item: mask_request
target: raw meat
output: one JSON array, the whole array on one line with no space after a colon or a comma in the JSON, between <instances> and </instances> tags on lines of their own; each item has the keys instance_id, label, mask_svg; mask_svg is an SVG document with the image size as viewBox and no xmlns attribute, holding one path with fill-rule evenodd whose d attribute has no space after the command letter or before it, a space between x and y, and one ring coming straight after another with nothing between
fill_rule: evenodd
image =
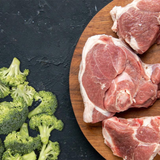
<instances>
[{"instance_id":1,"label":"raw meat","mask_svg":"<svg viewBox=\"0 0 160 160\"><path fill-rule=\"evenodd\" d=\"M121 40L105 35L97 35L89 38L86 43L83 50L82 57L79 74L79 80L81 93L85 107L84 111L83 116L84 121L90 123L95 123L101 121L106 118L111 117L117 112L121 112L133 107L137 108L144 107L149 107L160 97L160 93L158 87L159 82L160 84L160 64L156 64L150 65L142 63L138 56L131 51Z\"/></svg>"},{"instance_id":2,"label":"raw meat","mask_svg":"<svg viewBox=\"0 0 160 160\"><path fill-rule=\"evenodd\" d=\"M147 117L131 119L125 119L114 117L107 119L102 122L102 131L104 139L105 144L110 147L113 152L114 155L121 157L125 160L152 160L160 150L160 116L156 116L158 117Z\"/></svg>"},{"instance_id":3,"label":"raw meat","mask_svg":"<svg viewBox=\"0 0 160 160\"><path fill-rule=\"evenodd\" d=\"M160 0L134 0L133 2L124 7L119 6L115 6L110 12L112 18L114 22L113 27L112 25L112 30L117 33L117 35L127 43L129 44L131 48L135 50L137 53L142 54L149 49L149 47L155 43L160 43L160 26L159 28L160 22Z\"/></svg>"}]
</instances>

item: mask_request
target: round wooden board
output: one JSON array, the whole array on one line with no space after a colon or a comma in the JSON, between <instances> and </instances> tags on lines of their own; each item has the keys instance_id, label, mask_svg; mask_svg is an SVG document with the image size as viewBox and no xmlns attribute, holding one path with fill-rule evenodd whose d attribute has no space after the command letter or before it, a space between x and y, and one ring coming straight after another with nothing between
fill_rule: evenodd
<instances>
[{"instance_id":1,"label":"round wooden board","mask_svg":"<svg viewBox=\"0 0 160 160\"><path fill-rule=\"evenodd\" d=\"M81 58L82 50L87 39L91 36L101 34L111 35L114 37L118 37L113 32L111 29L113 22L110 16L110 10L115 6L124 6L131 2L133 0L114 0L97 13L90 22L85 29L82 34L78 42L74 52L71 64L69 80L70 94L71 101L75 116L80 127L83 133L92 146L106 159L109 160L122 160L121 158L114 156L111 150L104 144L104 140L102 136L102 132L101 123L93 124L88 124L83 121L83 113L84 107L82 98L80 93L80 89L78 79L79 66L81 61ZM147 109L142 108L140 109L129 109L128 111L118 114L116 114L116 116L126 118L134 118L146 116L155 116L160 115L160 100L157 100L155 104ZM143 62L148 63L160 63L160 45L153 45L144 55L140 56ZM153 159L155 160L159 160L160 156L158 155Z\"/></svg>"}]
</instances>

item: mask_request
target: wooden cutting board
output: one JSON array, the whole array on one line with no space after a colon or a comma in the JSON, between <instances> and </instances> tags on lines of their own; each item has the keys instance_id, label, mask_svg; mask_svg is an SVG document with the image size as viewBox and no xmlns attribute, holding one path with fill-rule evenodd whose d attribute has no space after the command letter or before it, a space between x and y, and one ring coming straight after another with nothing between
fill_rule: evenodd
<instances>
[{"instance_id":1,"label":"wooden cutting board","mask_svg":"<svg viewBox=\"0 0 160 160\"><path fill-rule=\"evenodd\" d=\"M102 136L102 132L101 123L93 124L88 124L83 121L83 113L84 107L82 99L80 92L80 88L79 84L78 79L79 66L81 61L81 56L83 47L87 39L91 36L101 34L111 35L114 37L118 37L113 32L111 29L113 22L109 13L111 9L115 6L124 6L131 2L133 0L114 0L97 13L90 22L85 29L82 34L78 42L74 52L71 64L69 80L70 94L71 101L75 116L80 127L84 135L90 143L105 159L110 160L122 160L122 158L119 158L113 155L112 151L104 144L104 140ZM120 114L116 114L116 116L126 118L134 118L146 116L153 116L160 115L160 100L157 100L155 104L147 109L130 109L127 111ZM153 45L145 54L141 56L142 61L146 63L160 63L160 45ZM160 155L157 155L154 160L158 160L160 159Z\"/></svg>"}]
</instances>

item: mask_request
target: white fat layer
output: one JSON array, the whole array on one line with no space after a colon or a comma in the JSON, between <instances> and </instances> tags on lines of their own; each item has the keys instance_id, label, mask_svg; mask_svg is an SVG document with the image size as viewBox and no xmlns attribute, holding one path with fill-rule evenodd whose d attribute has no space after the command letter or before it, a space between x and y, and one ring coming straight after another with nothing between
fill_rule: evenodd
<instances>
[{"instance_id":1,"label":"white fat layer","mask_svg":"<svg viewBox=\"0 0 160 160\"><path fill-rule=\"evenodd\" d=\"M156 155L159 154L160 150L160 144L155 144L158 145L154 148L156 149L154 150L152 155L149 160L153 160Z\"/></svg>"},{"instance_id":2,"label":"white fat layer","mask_svg":"<svg viewBox=\"0 0 160 160\"><path fill-rule=\"evenodd\" d=\"M113 144L111 136L109 134L105 128L102 128L102 134L105 140L104 141L105 144L109 143L108 144L113 147L114 144ZM107 140L107 143L106 142Z\"/></svg>"},{"instance_id":3,"label":"white fat layer","mask_svg":"<svg viewBox=\"0 0 160 160\"><path fill-rule=\"evenodd\" d=\"M95 109L106 116L109 116L110 114L110 112L106 111L103 110L94 105L89 99L84 87L83 88L82 79L83 75L85 71L86 63L86 59L87 53L91 50L94 45L99 43L102 44L106 44L102 41L98 39L103 35L97 35L93 36L89 38L88 39L83 49L82 54L82 61L81 61L79 73L78 78L80 85L80 89L84 104L85 110L84 108L83 119L86 123L91 123L92 121L92 117L94 108L97 108ZM102 87L104 87L103 85Z\"/></svg>"},{"instance_id":4,"label":"white fat layer","mask_svg":"<svg viewBox=\"0 0 160 160\"><path fill-rule=\"evenodd\" d=\"M108 117L109 117L111 113L96 106L95 105L95 109L99 112Z\"/></svg>"},{"instance_id":5,"label":"white fat layer","mask_svg":"<svg viewBox=\"0 0 160 160\"><path fill-rule=\"evenodd\" d=\"M159 16L158 15L157 20L159 23L160 25L160 13Z\"/></svg>"},{"instance_id":6,"label":"white fat layer","mask_svg":"<svg viewBox=\"0 0 160 160\"><path fill-rule=\"evenodd\" d=\"M152 67L153 65L152 64L148 64L142 63L142 65L147 76L150 77L151 77L153 71Z\"/></svg>"},{"instance_id":7,"label":"white fat layer","mask_svg":"<svg viewBox=\"0 0 160 160\"><path fill-rule=\"evenodd\" d=\"M131 36L130 38L130 42L126 37L125 41L129 44L130 44L131 47L136 51L140 50L139 49L138 43L137 42L135 38L136 37Z\"/></svg>"},{"instance_id":8,"label":"white fat layer","mask_svg":"<svg viewBox=\"0 0 160 160\"><path fill-rule=\"evenodd\" d=\"M115 33L117 30L117 16L120 14L117 12L120 12L122 8L121 6L115 6L110 12L111 17L114 22L112 28L111 28Z\"/></svg>"},{"instance_id":9,"label":"white fat layer","mask_svg":"<svg viewBox=\"0 0 160 160\"><path fill-rule=\"evenodd\" d=\"M142 127L143 126L145 126L152 127L151 123L152 117L146 117L148 118L144 118L143 123Z\"/></svg>"}]
</instances>

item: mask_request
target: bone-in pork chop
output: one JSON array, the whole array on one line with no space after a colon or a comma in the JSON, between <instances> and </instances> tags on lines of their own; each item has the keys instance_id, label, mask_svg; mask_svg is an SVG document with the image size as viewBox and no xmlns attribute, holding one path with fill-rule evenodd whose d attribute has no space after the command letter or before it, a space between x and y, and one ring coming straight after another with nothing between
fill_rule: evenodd
<instances>
[{"instance_id":1,"label":"bone-in pork chop","mask_svg":"<svg viewBox=\"0 0 160 160\"><path fill-rule=\"evenodd\" d=\"M125 119L114 117L104 120L102 124L103 129L102 130L103 135L105 144L110 147L113 152L114 155L121 157L125 160L152 160L156 155L156 154L160 152L160 116L156 116L158 117L146 117L131 119Z\"/></svg>"},{"instance_id":2,"label":"bone-in pork chop","mask_svg":"<svg viewBox=\"0 0 160 160\"><path fill-rule=\"evenodd\" d=\"M97 35L89 38L86 43L83 50L82 57L79 74L80 89L84 104L85 107L83 117L85 122L92 123L101 121L106 118L111 117L116 113L124 111L130 108L150 107L160 96L159 92L158 85L160 81L160 64L144 64L137 55L132 52L121 40L105 35Z\"/></svg>"},{"instance_id":3,"label":"bone-in pork chop","mask_svg":"<svg viewBox=\"0 0 160 160\"><path fill-rule=\"evenodd\" d=\"M160 0L134 0L133 2L124 7L119 6L115 6L110 12L112 18L114 22L112 28L113 31L117 33L117 35L127 43L129 44L131 48L135 50L137 53L142 54L149 49L149 47L155 43L160 43L160 26L159 28L160 22Z\"/></svg>"}]
</instances>

